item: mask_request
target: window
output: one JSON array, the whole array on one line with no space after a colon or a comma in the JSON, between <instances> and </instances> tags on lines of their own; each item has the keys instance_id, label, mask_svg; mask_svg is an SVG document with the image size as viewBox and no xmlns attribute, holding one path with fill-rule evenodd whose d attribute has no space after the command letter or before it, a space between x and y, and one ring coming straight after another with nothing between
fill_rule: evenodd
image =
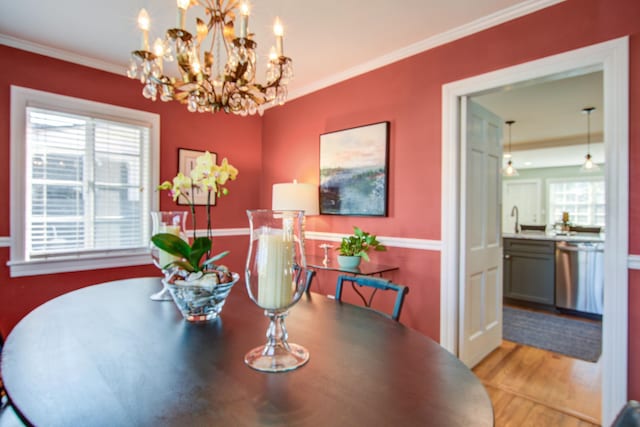
<instances>
[{"instance_id":1,"label":"window","mask_svg":"<svg viewBox=\"0 0 640 427\"><path fill-rule=\"evenodd\" d=\"M574 224L584 225L605 226L605 186L603 177L597 177L592 179L558 180L550 180L548 193L549 199L548 209L549 223L553 224L561 221L563 211L569 212L570 218L570 222Z\"/></svg>"},{"instance_id":2,"label":"window","mask_svg":"<svg viewBox=\"0 0 640 427\"><path fill-rule=\"evenodd\" d=\"M12 186L11 193L11 275L16 276L123 266L149 263L148 246L150 228L149 211L158 207L153 189L157 180L157 156L159 117L154 114L12 86L11 97L12 128L11 133L12 154L11 165Z\"/></svg>"}]
</instances>

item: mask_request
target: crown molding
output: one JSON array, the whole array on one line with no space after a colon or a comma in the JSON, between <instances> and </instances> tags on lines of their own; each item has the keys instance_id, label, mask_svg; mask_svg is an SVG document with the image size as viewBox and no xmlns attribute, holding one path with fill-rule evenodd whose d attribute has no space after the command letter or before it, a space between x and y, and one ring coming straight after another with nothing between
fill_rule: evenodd
<instances>
[{"instance_id":1,"label":"crown molding","mask_svg":"<svg viewBox=\"0 0 640 427\"><path fill-rule=\"evenodd\" d=\"M366 62L303 87L289 92L288 100L292 100L335 84L409 57L498 25L554 5L562 2L565 0L529 0L499 11L453 29L436 35L410 45L406 47Z\"/></svg>"},{"instance_id":2,"label":"crown molding","mask_svg":"<svg viewBox=\"0 0 640 427\"><path fill-rule=\"evenodd\" d=\"M0 33L0 44L61 60L116 74L121 75L126 75L126 71L124 66L81 55L68 51L28 41L20 39L4 34Z\"/></svg>"},{"instance_id":3,"label":"crown molding","mask_svg":"<svg viewBox=\"0 0 640 427\"><path fill-rule=\"evenodd\" d=\"M520 17L557 4L565 0L529 0L486 16L451 30L438 34L395 51L328 77L306 86L289 92L288 100L292 100L362 74L414 55ZM120 75L126 75L125 66L120 65L88 57L64 50L20 39L0 33L0 44L65 61Z\"/></svg>"}]
</instances>

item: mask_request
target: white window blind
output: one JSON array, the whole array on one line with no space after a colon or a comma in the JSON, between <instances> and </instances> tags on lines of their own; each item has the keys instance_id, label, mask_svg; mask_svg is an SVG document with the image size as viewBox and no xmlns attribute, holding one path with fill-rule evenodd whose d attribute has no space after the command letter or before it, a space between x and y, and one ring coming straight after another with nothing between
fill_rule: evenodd
<instances>
[{"instance_id":1,"label":"white window blind","mask_svg":"<svg viewBox=\"0 0 640 427\"><path fill-rule=\"evenodd\" d=\"M11 230L12 236L10 268L12 276L18 276L144 264L149 263L150 211L157 208L157 194L154 190L158 180L159 117L155 114L18 87L11 87Z\"/></svg>"},{"instance_id":2,"label":"white window blind","mask_svg":"<svg viewBox=\"0 0 640 427\"><path fill-rule=\"evenodd\" d=\"M141 247L145 247L148 237L144 227L146 215L140 192L149 172L148 158L143 154L149 152L149 128L37 108L27 108L27 132L28 158L27 186L30 196L27 201L27 236L29 256L34 258L56 254Z\"/></svg>"}]
</instances>

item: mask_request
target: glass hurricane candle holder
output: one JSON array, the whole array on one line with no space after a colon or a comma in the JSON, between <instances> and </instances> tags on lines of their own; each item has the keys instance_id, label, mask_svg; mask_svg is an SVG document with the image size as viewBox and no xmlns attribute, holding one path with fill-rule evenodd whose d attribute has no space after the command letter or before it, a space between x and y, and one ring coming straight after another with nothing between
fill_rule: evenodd
<instances>
[{"instance_id":1,"label":"glass hurricane candle holder","mask_svg":"<svg viewBox=\"0 0 640 427\"><path fill-rule=\"evenodd\" d=\"M247 210L250 224L250 243L245 273L245 279L249 297L262 309L269 320L267 332L267 343L248 352L245 356L245 363L254 369L265 372L279 372L293 370L305 364L309 358L309 353L304 347L288 342L288 335L285 325L285 319L290 308L297 303L305 291L306 279L306 262L302 234L303 211Z\"/></svg>"},{"instance_id":2,"label":"glass hurricane candle holder","mask_svg":"<svg viewBox=\"0 0 640 427\"><path fill-rule=\"evenodd\" d=\"M186 225L187 211L155 211L151 212L152 222L152 236L161 233L169 233L181 237L183 240L188 241L185 233ZM150 296L151 300L162 301L172 301L171 294L164 283L167 282L172 274L173 269L169 266L173 261L181 259L158 248L151 242L150 245L150 252L154 265L161 270L164 275L163 286L162 290Z\"/></svg>"}]
</instances>

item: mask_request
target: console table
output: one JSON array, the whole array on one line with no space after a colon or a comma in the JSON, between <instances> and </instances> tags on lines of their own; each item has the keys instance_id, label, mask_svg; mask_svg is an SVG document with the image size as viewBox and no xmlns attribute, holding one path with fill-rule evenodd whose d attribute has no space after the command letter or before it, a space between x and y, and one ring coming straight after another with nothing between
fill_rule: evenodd
<instances>
[{"instance_id":1,"label":"console table","mask_svg":"<svg viewBox=\"0 0 640 427\"><path fill-rule=\"evenodd\" d=\"M341 267L335 259L329 259L327 263L323 262L324 257L314 256L307 256L306 258L308 267L315 269L335 271L357 275L382 275L382 273L399 270L399 267L370 263L372 262L362 262L358 268L352 269Z\"/></svg>"}]
</instances>

